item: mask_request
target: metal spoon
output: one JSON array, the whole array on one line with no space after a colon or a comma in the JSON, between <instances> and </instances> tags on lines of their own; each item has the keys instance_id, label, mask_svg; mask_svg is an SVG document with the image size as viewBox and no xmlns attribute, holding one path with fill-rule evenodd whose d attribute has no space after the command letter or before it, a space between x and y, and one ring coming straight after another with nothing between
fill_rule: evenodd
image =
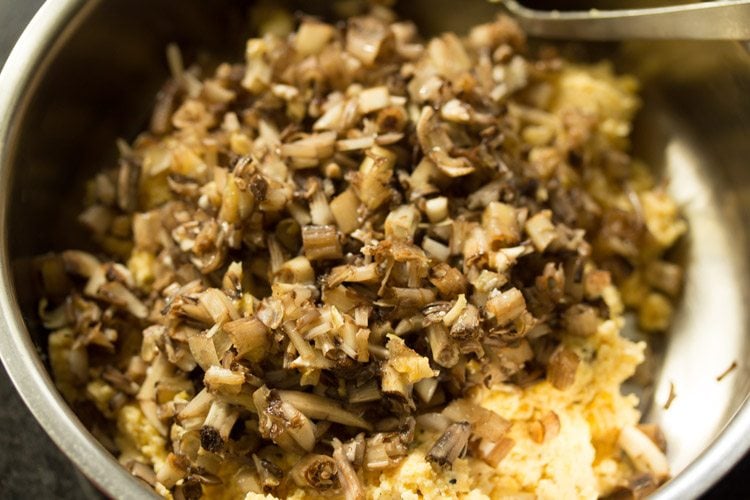
<instances>
[{"instance_id":1,"label":"metal spoon","mask_svg":"<svg viewBox=\"0 0 750 500\"><path fill-rule=\"evenodd\" d=\"M750 40L750 0L717 0L708 2L666 7L631 9L575 11L546 11L527 8L514 0L495 0L501 2L506 9L529 35L544 38L589 40L668 39L729 40Z\"/></svg>"}]
</instances>

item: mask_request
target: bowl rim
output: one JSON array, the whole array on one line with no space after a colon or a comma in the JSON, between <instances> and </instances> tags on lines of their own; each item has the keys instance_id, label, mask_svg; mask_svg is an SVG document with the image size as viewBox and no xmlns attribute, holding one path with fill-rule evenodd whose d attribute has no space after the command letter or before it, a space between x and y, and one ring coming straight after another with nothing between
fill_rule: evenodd
<instances>
[{"instance_id":1,"label":"bowl rim","mask_svg":"<svg viewBox=\"0 0 750 500\"><path fill-rule=\"evenodd\" d=\"M90 434L60 395L45 368L30 337L17 302L8 253L8 228L7 219L14 148L29 101L57 50L101 0L47 0L35 15L13 48L0 74L0 236L0 317L0 358L11 380L27 407L55 443L96 486L113 498L135 499L147 496L159 498L154 492L127 472L107 450ZM658 490L652 498L660 500L694 498L705 492L734 466L750 447L750 407L747 394L742 405L704 451L676 476Z\"/></svg>"}]
</instances>

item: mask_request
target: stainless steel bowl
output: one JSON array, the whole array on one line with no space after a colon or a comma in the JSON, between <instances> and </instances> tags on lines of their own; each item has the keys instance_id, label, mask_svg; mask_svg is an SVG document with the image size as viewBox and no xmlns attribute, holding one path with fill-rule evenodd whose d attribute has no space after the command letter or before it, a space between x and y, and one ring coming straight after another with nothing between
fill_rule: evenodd
<instances>
[{"instance_id":1,"label":"stainless steel bowl","mask_svg":"<svg viewBox=\"0 0 750 500\"><path fill-rule=\"evenodd\" d=\"M239 59L249 28L245 15L249 4L238 0L187 1L149 0L48 0L24 33L0 75L0 236L3 240L0 267L0 356L25 402L55 442L103 491L116 498L142 498L151 492L130 476L82 425L57 392L45 366L45 336L36 316L36 297L29 263L32 256L82 244L83 238L74 221L82 198L84 178L114 158L116 137L132 137L145 122L156 91L166 76L163 47L176 40L190 59L199 47L222 57ZM690 224L690 235L682 251L688 266L686 291L671 334L652 340L658 358L655 390L643 394L646 419L661 424L669 443L669 456L675 477L656 494L656 498L686 498L699 495L734 465L750 446L750 373L747 367L750 327L746 306L749 289L750 167L750 58L742 45L727 43L658 43L587 46L584 57L605 57L642 78L645 103L636 127L635 152L670 177L670 189L682 205ZM497 7L478 0L455 6L455 2L401 1L405 14L432 31L463 28L488 18ZM323 11L328 2L305 2L305 10ZM718 382L718 378L734 361L738 366ZM672 386L677 398L664 410Z\"/></svg>"}]
</instances>

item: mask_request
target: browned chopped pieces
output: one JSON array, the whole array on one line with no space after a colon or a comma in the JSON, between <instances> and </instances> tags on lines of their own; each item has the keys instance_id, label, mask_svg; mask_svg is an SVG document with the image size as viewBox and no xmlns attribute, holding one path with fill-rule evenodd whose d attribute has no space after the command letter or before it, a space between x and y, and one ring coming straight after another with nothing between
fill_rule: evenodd
<instances>
[{"instance_id":1,"label":"browned chopped pieces","mask_svg":"<svg viewBox=\"0 0 750 500\"><path fill-rule=\"evenodd\" d=\"M334 459L329 456L316 454L309 454L299 461L290 471L290 476L299 487L311 488L319 492L325 492L331 490L339 489L338 467Z\"/></svg>"},{"instance_id":2,"label":"browned chopped pieces","mask_svg":"<svg viewBox=\"0 0 750 500\"><path fill-rule=\"evenodd\" d=\"M561 390L569 388L575 381L576 375L576 371L580 362L580 359L577 354L567 347L561 346L551 355L548 367L547 378L554 387Z\"/></svg>"},{"instance_id":3,"label":"browned chopped pieces","mask_svg":"<svg viewBox=\"0 0 750 500\"><path fill-rule=\"evenodd\" d=\"M649 423L644 423L636 426L639 430L647 436L662 452L666 452L667 448L667 444L666 439L661 429L657 424Z\"/></svg>"},{"instance_id":4,"label":"browned chopped pieces","mask_svg":"<svg viewBox=\"0 0 750 500\"><path fill-rule=\"evenodd\" d=\"M298 30L285 38L270 34L247 42L245 65L221 64L211 76L184 66L175 46L168 49L173 78L161 89L148 131L122 150L119 166L92 181L92 202L80 218L107 255L121 257L122 263L73 249L39 261L47 298L39 305L43 325L66 335L66 396L94 398L89 382L101 383L115 394L98 406L107 418L134 404L172 450L159 468L133 460L128 466L135 475L176 498L198 498L202 490L232 480L243 490L283 495L296 488L358 500L365 498L365 474L394 467L419 443L421 430L430 431L428 461L447 469L467 454L495 468L514 446L508 419L471 401L473 389L503 383L525 387L546 378L558 391L572 387L586 354L573 347L580 340L595 337L610 314L609 288L627 278L645 288L653 307L641 313L655 331L667 325L669 300L680 294L683 268L661 259L662 247L642 259L637 251L651 236L639 210L606 204L594 192L597 183L609 183L608 160L629 173L629 158L599 135L591 118L572 110L559 118L545 101L559 67L552 63L532 65L520 54L526 43L518 27L507 18L473 28L465 40L449 32L424 43L410 22L385 22L391 15L381 7L372 15L351 18L340 27L302 16ZM633 427L621 436L622 448L657 484L665 474L656 430ZM552 410L528 422L529 437L545 444L560 433L561 419ZM649 482L635 477L632 492L646 491Z\"/></svg>"},{"instance_id":5,"label":"browned chopped pieces","mask_svg":"<svg viewBox=\"0 0 750 500\"><path fill-rule=\"evenodd\" d=\"M387 41L393 36L388 27L383 21L372 16L351 18L348 22L348 27L346 39L346 50L367 65L372 65L380 55L385 46Z\"/></svg>"},{"instance_id":6,"label":"browned chopped pieces","mask_svg":"<svg viewBox=\"0 0 750 500\"><path fill-rule=\"evenodd\" d=\"M466 291L467 283L466 277L457 269L450 266L444 263L440 263L431 269L430 274L430 281L438 290L441 295L447 298L456 296Z\"/></svg>"},{"instance_id":7,"label":"browned chopped pieces","mask_svg":"<svg viewBox=\"0 0 750 500\"><path fill-rule=\"evenodd\" d=\"M117 200L119 208L126 212L134 212L138 207L138 200L139 192L138 187L140 176L140 165L134 162L132 158L123 158L120 163L117 185Z\"/></svg>"},{"instance_id":8,"label":"browned chopped pieces","mask_svg":"<svg viewBox=\"0 0 750 500\"><path fill-rule=\"evenodd\" d=\"M597 331L599 320L596 310L591 306L584 304L576 304L567 309L563 317L566 330L573 335L585 337L594 335Z\"/></svg>"},{"instance_id":9,"label":"browned chopped pieces","mask_svg":"<svg viewBox=\"0 0 750 500\"><path fill-rule=\"evenodd\" d=\"M533 441L537 443L542 443L556 437L560 430L560 419L554 411L550 411L539 419L531 421L528 426L528 432Z\"/></svg>"},{"instance_id":10,"label":"browned chopped pieces","mask_svg":"<svg viewBox=\"0 0 750 500\"><path fill-rule=\"evenodd\" d=\"M467 449L471 428L468 422L459 422L450 425L435 443L430 450L427 456L429 461L443 468L450 468L454 461L465 454Z\"/></svg>"},{"instance_id":11,"label":"browned chopped pieces","mask_svg":"<svg viewBox=\"0 0 750 500\"><path fill-rule=\"evenodd\" d=\"M492 467L496 467L507 455L512 449L516 442L512 439L507 437L503 437L496 443L485 440L480 441L477 447L477 453L479 457Z\"/></svg>"},{"instance_id":12,"label":"browned chopped pieces","mask_svg":"<svg viewBox=\"0 0 750 500\"><path fill-rule=\"evenodd\" d=\"M336 437L332 439L333 450L332 457L337 468L339 481L341 484L346 500L363 500L365 497L365 492L360 480L353 466L352 462L359 464L363 457L358 457L361 453L352 445L351 455L347 455L343 445ZM359 446L360 450L363 447Z\"/></svg>"},{"instance_id":13,"label":"browned chopped pieces","mask_svg":"<svg viewBox=\"0 0 750 500\"><path fill-rule=\"evenodd\" d=\"M392 196L389 186L391 180L396 159L395 155L391 150L376 146L366 152L355 181L354 186L360 199L368 210L372 211L377 209Z\"/></svg>"},{"instance_id":14,"label":"browned chopped pieces","mask_svg":"<svg viewBox=\"0 0 750 500\"><path fill-rule=\"evenodd\" d=\"M620 487L605 497L609 500L638 500L649 497L656 489L659 485L659 481L651 474L647 473L640 473L631 479L627 485Z\"/></svg>"},{"instance_id":15,"label":"browned chopped pieces","mask_svg":"<svg viewBox=\"0 0 750 500\"><path fill-rule=\"evenodd\" d=\"M498 326L504 325L517 318L524 312L526 305L525 300L521 292L517 288L512 288L504 292L495 291L489 297L485 305L486 312L493 317Z\"/></svg>"},{"instance_id":16,"label":"browned chopped pieces","mask_svg":"<svg viewBox=\"0 0 750 500\"><path fill-rule=\"evenodd\" d=\"M285 472L269 460L253 455L253 460L260 480L261 486L264 492L270 492L275 490L280 484Z\"/></svg>"},{"instance_id":17,"label":"browned chopped pieces","mask_svg":"<svg viewBox=\"0 0 750 500\"><path fill-rule=\"evenodd\" d=\"M311 260L328 260L340 258L343 255L336 228L333 226L314 226L310 225L302 227L302 238L304 251L307 258Z\"/></svg>"},{"instance_id":18,"label":"browned chopped pieces","mask_svg":"<svg viewBox=\"0 0 750 500\"><path fill-rule=\"evenodd\" d=\"M264 386L254 391L252 399L259 416L259 431L262 436L271 440L282 448L291 452L312 451L315 443L315 428L313 423L292 405L283 401L276 390L270 390Z\"/></svg>"}]
</instances>

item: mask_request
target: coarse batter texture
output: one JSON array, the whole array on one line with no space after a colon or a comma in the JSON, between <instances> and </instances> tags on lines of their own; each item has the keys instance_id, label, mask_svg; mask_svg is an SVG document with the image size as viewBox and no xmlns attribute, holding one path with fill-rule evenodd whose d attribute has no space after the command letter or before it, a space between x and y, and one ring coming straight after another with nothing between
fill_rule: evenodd
<instances>
[{"instance_id":1,"label":"coarse batter texture","mask_svg":"<svg viewBox=\"0 0 750 500\"><path fill-rule=\"evenodd\" d=\"M423 42L414 26L379 7L336 26L303 15L296 22L281 10L266 11L259 38L248 40L245 63L185 68L175 46L167 50L172 76L159 94L150 126L131 144L121 143L119 166L101 171L90 183L87 207L80 218L101 250L97 255L74 249L38 260L44 290L39 313L49 331L49 360L59 389L93 432L131 472L167 498L414 498L597 498L625 491L638 498L656 488L669 474L659 429L641 424L637 396L621 394L621 387L644 359L645 345L622 337L626 307L637 315L639 327L651 333L667 330L681 286L682 268L664 257L687 228L667 190L628 151L632 120L640 104L635 78L615 75L609 64L576 65L545 49L533 58L518 27L506 17L474 28L463 38L449 32Z\"/></svg>"}]
</instances>

